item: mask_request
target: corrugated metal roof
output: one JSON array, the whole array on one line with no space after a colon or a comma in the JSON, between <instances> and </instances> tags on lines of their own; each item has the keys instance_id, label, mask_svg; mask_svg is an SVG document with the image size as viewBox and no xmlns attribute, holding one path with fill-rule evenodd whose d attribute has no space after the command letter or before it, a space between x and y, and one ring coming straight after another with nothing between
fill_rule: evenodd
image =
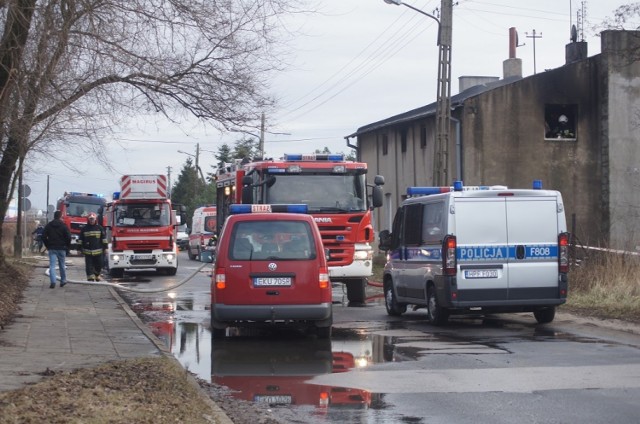
<instances>
[{"instance_id":1,"label":"corrugated metal roof","mask_svg":"<svg viewBox=\"0 0 640 424\"><path fill-rule=\"evenodd\" d=\"M402 113L361 127L354 133L345 137L347 139L380 129L427 117L436 114L437 101L430 104ZM515 76L492 82L471 87L464 91L451 97L451 105L452 109L459 107L465 100L495 88L509 84L522 79L522 77Z\"/></svg>"}]
</instances>

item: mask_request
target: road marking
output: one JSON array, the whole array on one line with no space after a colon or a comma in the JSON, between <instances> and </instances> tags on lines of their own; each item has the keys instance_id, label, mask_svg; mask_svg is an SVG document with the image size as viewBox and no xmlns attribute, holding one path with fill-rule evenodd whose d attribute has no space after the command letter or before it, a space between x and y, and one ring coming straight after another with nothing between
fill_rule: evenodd
<instances>
[{"instance_id":1,"label":"road marking","mask_svg":"<svg viewBox=\"0 0 640 424\"><path fill-rule=\"evenodd\" d=\"M625 364L623 365L565 367L536 367L473 369L414 370L388 371L362 370L316 376L306 382L313 384L360 389L373 393L470 393L495 392L528 393L545 390L618 389L640 388L640 364Z\"/></svg>"}]
</instances>

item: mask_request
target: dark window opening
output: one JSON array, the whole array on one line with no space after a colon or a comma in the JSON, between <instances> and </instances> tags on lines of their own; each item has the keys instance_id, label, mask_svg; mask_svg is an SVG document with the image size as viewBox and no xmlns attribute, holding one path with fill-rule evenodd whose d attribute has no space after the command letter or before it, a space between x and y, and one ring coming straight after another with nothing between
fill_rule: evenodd
<instances>
[{"instance_id":1,"label":"dark window opening","mask_svg":"<svg viewBox=\"0 0 640 424\"><path fill-rule=\"evenodd\" d=\"M577 119L577 105L573 104L569 105L547 104L545 107L545 139L576 139Z\"/></svg>"},{"instance_id":2,"label":"dark window opening","mask_svg":"<svg viewBox=\"0 0 640 424\"><path fill-rule=\"evenodd\" d=\"M383 155L387 155L388 153L388 138L386 134L382 136L382 153Z\"/></svg>"},{"instance_id":3,"label":"dark window opening","mask_svg":"<svg viewBox=\"0 0 640 424\"><path fill-rule=\"evenodd\" d=\"M427 141L427 133L426 126L422 126L420 132L420 147L424 149L425 147L426 149Z\"/></svg>"}]
</instances>

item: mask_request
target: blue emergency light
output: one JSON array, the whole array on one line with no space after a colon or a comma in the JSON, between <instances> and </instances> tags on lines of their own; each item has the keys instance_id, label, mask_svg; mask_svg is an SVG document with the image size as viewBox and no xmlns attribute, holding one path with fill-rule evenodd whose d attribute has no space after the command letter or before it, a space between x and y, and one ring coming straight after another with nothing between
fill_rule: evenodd
<instances>
[{"instance_id":1,"label":"blue emergency light","mask_svg":"<svg viewBox=\"0 0 640 424\"><path fill-rule=\"evenodd\" d=\"M541 190L543 187L542 180L533 180L533 189L536 190Z\"/></svg>"},{"instance_id":2,"label":"blue emergency light","mask_svg":"<svg viewBox=\"0 0 640 424\"><path fill-rule=\"evenodd\" d=\"M343 153L337 154L329 154L316 153L312 154L284 154L284 161L322 161L339 162L344 161L345 157Z\"/></svg>"},{"instance_id":3,"label":"blue emergency light","mask_svg":"<svg viewBox=\"0 0 640 424\"><path fill-rule=\"evenodd\" d=\"M446 186L438 187L431 186L425 187L407 187L407 196L411 197L416 196L434 195L435 194L447 193L453 191L459 192L466 191L506 189L506 187L500 186L464 186L462 181L454 181L454 185L451 187L444 187ZM535 181L534 183L534 189L535 187ZM541 182L540 185L541 188Z\"/></svg>"},{"instance_id":4,"label":"blue emergency light","mask_svg":"<svg viewBox=\"0 0 640 424\"><path fill-rule=\"evenodd\" d=\"M120 192L114 192L113 195L113 200L118 200L120 197Z\"/></svg>"},{"instance_id":5,"label":"blue emergency light","mask_svg":"<svg viewBox=\"0 0 640 424\"><path fill-rule=\"evenodd\" d=\"M308 213L308 205L304 204L236 204L232 204L229 208L230 214L264 213L274 213L278 212L291 213Z\"/></svg>"}]
</instances>

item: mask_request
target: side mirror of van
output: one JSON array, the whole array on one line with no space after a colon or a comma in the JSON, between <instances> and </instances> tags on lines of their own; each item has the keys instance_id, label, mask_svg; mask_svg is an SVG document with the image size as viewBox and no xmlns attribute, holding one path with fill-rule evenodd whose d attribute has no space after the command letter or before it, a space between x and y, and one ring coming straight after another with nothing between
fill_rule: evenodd
<instances>
[{"instance_id":1,"label":"side mirror of van","mask_svg":"<svg viewBox=\"0 0 640 424\"><path fill-rule=\"evenodd\" d=\"M330 254L330 250L329 248L325 248L324 250L326 259L327 261L329 260L331 255Z\"/></svg>"},{"instance_id":2,"label":"side mirror of van","mask_svg":"<svg viewBox=\"0 0 640 424\"><path fill-rule=\"evenodd\" d=\"M391 245L391 232L388 230L384 230L379 232L379 249L382 250L386 251L390 249Z\"/></svg>"}]
</instances>

